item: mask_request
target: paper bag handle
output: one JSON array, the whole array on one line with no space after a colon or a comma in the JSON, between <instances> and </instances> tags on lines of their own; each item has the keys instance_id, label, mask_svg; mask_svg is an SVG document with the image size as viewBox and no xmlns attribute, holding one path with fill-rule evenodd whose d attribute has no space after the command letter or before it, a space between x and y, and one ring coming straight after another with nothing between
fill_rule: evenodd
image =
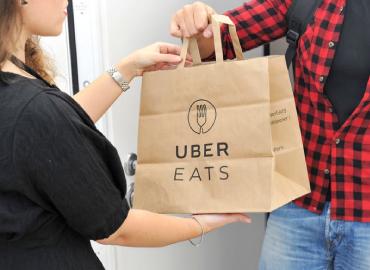
<instances>
[{"instance_id":1,"label":"paper bag handle","mask_svg":"<svg viewBox=\"0 0 370 270\"><path fill-rule=\"evenodd\" d=\"M224 15L212 15L212 24L214 39L215 50L216 56L216 62L221 64L224 60L223 59L223 53L221 33L221 24L227 24L229 28L229 31L234 49L236 57L239 60L245 60L237 33L235 24L234 24L230 18Z\"/></svg>"},{"instance_id":2,"label":"paper bag handle","mask_svg":"<svg viewBox=\"0 0 370 270\"><path fill-rule=\"evenodd\" d=\"M200 65L201 63L201 58L197 41L194 37L190 38L184 38L181 53L182 62L179 64L179 68L184 68L185 66L185 60L188 52L188 50L193 59L193 65Z\"/></svg>"},{"instance_id":3,"label":"paper bag handle","mask_svg":"<svg viewBox=\"0 0 370 270\"><path fill-rule=\"evenodd\" d=\"M220 27L221 29L221 24L227 24L229 27L229 31L237 60L245 60L242 50L239 39L237 33L235 25L230 18L224 15L212 15L211 19L212 23L212 27L214 35L214 43L216 58L217 63L223 63L223 54L221 34ZM189 52L193 59L193 65L200 65L202 61L201 62L201 58L197 41L194 37L190 38L184 38L181 54L181 58L186 59L187 53ZM179 68L185 68L185 60L179 65Z\"/></svg>"}]
</instances>

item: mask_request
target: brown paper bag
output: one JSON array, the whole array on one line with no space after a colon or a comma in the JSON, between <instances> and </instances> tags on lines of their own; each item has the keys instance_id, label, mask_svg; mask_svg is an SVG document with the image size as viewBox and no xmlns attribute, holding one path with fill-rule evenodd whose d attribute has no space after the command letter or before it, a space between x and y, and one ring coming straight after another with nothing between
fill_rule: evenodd
<instances>
[{"instance_id":1,"label":"brown paper bag","mask_svg":"<svg viewBox=\"0 0 370 270\"><path fill-rule=\"evenodd\" d=\"M217 15L212 18L215 38L216 63L201 64L198 47L194 39L185 40L182 54L183 58L189 48L196 66L186 68L183 64L175 70L151 72L144 75L142 90L139 130L138 163L135 188L134 207L160 213L210 213L269 212L310 191L304 154L294 100L288 73L283 56L266 57L245 60L239 42L234 25L228 17ZM223 62L220 32L220 23L228 23L238 61Z\"/></svg>"}]
</instances>

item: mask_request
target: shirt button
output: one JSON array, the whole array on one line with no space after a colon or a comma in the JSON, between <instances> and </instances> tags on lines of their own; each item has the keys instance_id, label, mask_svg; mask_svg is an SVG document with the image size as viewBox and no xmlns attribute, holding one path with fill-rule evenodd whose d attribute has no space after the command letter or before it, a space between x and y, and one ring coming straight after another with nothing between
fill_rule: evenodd
<instances>
[{"instance_id":1,"label":"shirt button","mask_svg":"<svg viewBox=\"0 0 370 270\"><path fill-rule=\"evenodd\" d=\"M344 9L344 7L340 7L340 14L342 14Z\"/></svg>"},{"instance_id":2,"label":"shirt button","mask_svg":"<svg viewBox=\"0 0 370 270\"><path fill-rule=\"evenodd\" d=\"M324 172L326 175L330 174L330 170L329 169L325 169Z\"/></svg>"},{"instance_id":3,"label":"shirt button","mask_svg":"<svg viewBox=\"0 0 370 270\"><path fill-rule=\"evenodd\" d=\"M319 79L319 80L321 83L324 82L325 79L324 76L320 76Z\"/></svg>"},{"instance_id":4,"label":"shirt button","mask_svg":"<svg viewBox=\"0 0 370 270\"><path fill-rule=\"evenodd\" d=\"M335 141L335 142L337 145L340 144L341 141L338 137Z\"/></svg>"},{"instance_id":5,"label":"shirt button","mask_svg":"<svg viewBox=\"0 0 370 270\"><path fill-rule=\"evenodd\" d=\"M332 41L330 41L328 45L329 45L329 48L333 48L335 45L336 44Z\"/></svg>"},{"instance_id":6,"label":"shirt button","mask_svg":"<svg viewBox=\"0 0 370 270\"><path fill-rule=\"evenodd\" d=\"M333 112L333 108L329 107L331 108L328 109L331 114Z\"/></svg>"}]
</instances>

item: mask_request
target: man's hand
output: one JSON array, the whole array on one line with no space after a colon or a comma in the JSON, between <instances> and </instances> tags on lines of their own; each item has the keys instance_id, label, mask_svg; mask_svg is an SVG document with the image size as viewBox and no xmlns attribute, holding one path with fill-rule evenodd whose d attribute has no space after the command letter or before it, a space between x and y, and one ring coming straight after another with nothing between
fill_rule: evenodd
<instances>
[{"instance_id":1,"label":"man's hand","mask_svg":"<svg viewBox=\"0 0 370 270\"><path fill-rule=\"evenodd\" d=\"M178 10L172 18L170 31L172 36L181 38L185 38L196 37L197 39L200 52L202 59L206 58L211 55L214 51L213 33L211 25L211 16L216 13L214 9L207 5L201 2L196 2L192 4L184 6L182 9Z\"/></svg>"},{"instance_id":2,"label":"man's hand","mask_svg":"<svg viewBox=\"0 0 370 270\"><path fill-rule=\"evenodd\" d=\"M201 2L196 2L192 4L184 6L182 9L178 10L172 18L171 25L171 35L178 37L185 37L187 38L201 35L202 33L205 38L211 38L213 35L212 30L209 23L212 15L216 13L213 8Z\"/></svg>"}]
</instances>

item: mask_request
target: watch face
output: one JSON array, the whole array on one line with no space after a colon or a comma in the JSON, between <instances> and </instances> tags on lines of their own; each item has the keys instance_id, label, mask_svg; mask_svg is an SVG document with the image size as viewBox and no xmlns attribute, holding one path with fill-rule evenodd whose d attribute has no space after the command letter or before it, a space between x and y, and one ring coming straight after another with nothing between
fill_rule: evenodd
<instances>
[{"instance_id":1,"label":"watch face","mask_svg":"<svg viewBox=\"0 0 370 270\"><path fill-rule=\"evenodd\" d=\"M120 84L122 80L122 75L117 71L115 71L113 75L116 80L117 80Z\"/></svg>"},{"instance_id":2,"label":"watch face","mask_svg":"<svg viewBox=\"0 0 370 270\"><path fill-rule=\"evenodd\" d=\"M130 88L129 83L125 81L125 80L122 76L120 72L115 68L112 68L107 71L114 80L120 87L124 92Z\"/></svg>"}]
</instances>

